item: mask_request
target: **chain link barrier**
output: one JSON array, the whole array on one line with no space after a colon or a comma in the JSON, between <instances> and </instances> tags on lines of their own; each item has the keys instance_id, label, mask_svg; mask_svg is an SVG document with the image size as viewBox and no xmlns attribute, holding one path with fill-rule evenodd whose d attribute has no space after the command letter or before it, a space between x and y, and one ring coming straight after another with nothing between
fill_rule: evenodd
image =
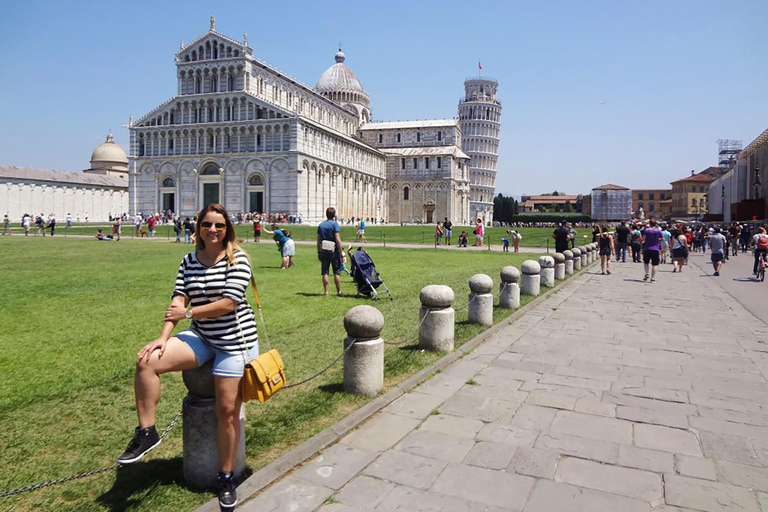
<instances>
[{"instance_id":1,"label":"chain link barrier","mask_svg":"<svg viewBox=\"0 0 768 512\"><path fill-rule=\"evenodd\" d=\"M0 498L4 498L48 487L53 486L103 473L117 469L123 465L118 463L113 465L99 469L80 473L74 475L32 485L7 491L0 493ZM180 410L171 422L166 428L160 436L161 441L168 435L182 417L182 413Z\"/></svg>"}]
</instances>

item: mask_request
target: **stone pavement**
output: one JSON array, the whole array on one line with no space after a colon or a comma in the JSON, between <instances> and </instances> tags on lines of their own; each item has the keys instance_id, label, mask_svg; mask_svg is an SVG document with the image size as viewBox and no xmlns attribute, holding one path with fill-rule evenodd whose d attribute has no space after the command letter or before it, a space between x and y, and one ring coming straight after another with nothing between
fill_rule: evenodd
<instances>
[{"instance_id":1,"label":"stone pavement","mask_svg":"<svg viewBox=\"0 0 768 512\"><path fill-rule=\"evenodd\" d=\"M595 265L451 366L391 404L341 441L240 507L244 511L520 511L533 512L636 511L657 512L718 511L768 512L768 327L724 292L694 258L682 274L671 274L671 266L663 266L656 283L643 283L641 264L614 264L612 276L601 276Z\"/></svg>"}]
</instances>

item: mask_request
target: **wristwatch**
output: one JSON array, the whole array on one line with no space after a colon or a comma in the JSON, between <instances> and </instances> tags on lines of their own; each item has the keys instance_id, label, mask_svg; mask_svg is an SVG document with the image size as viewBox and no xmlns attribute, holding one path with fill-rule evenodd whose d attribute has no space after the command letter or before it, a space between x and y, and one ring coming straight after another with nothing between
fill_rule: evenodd
<instances>
[{"instance_id":1,"label":"wristwatch","mask_svg":"<svg viewBox=\"0 0 768 512\"><path fill-rule=\"evenodd\" d=\"M184 315L186 319L192 319L193 317L192 309L191 308L187 310L186 309L185 315Z\"/></svg>"}]
</instances>

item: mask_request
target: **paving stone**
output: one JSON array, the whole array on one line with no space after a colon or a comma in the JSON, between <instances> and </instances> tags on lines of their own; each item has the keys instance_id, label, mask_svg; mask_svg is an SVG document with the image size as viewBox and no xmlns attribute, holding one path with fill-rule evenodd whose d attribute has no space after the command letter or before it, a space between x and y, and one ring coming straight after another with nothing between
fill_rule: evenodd
<instances>
[{"instance_id":1,"label":"paving stone","mask_svg":"<svg viewBox=\"0 0 768 512\"><path fill-rule=\"evenodd\" d=\"M552 409L529 404L523 404L516 413L510 424L528 430L548 430L555 417L556 411Z\"/></svg>"},{"instance_id":2,"label":"paving stone","mask_svg":"<svg viewBox=\"0 0 768 512\"><path fill-rule=\"evenodd\" d=\"M539 379L539 382L546 384L554 384L591 390L608 391L611 385L611 381L574 377L570 377L548 374Z\"/></svg>"},{"instance_id":3,"label":"paving stone","mask_svg":"<svg viewBox=\"0 0 768 512\"><path fill-rule=\"evenodd\" d=\"M399 441L409 432L418 426L420 422L415 419L382 412L376 415L371 419L360 427L341 439L341 443L365 450L380 452L392 447Z\"/></svg>"},{"instance_id":4,"label":"paving stone","mask_svg":"<svg viewBox=\"0 0 768 512\"><path fill-rule=\"evenodd\" d=\"M479 501L486 504L505 508L514 511L522 511L534 482L533 478L472 466L456 464L450 464L438 478L431 490L434 492L469 500Z\"/></svg>"},{"instance_id":5,"label":"paving stone","mask_svg":"<svg viewBox=\"0 0 768 512\"><path fill-rule=\"evenodd\" d=\"M660 378L647 376L649 377L645 377L645 384L650 387L674 390L687 391L691 391L691 383L689 380L669 378L667 377L662 377Z\"/></svg>"},{"instance_id":6,"label":"paving stone","mask_svg":"<svg viewBox=\"0 0 768 512\"><path fill-rule=\"evenodd\" d=\"M618 465L662 473L670 473L674 472L674 464L673 455L670 453L659 451L644 449L629 445L620 445L619 450Z\"/></svg>"},{"instance_id":7,"label":"paving stone","mask_svg":"<svg viewBox=\"0 0 768 512\"><path fill-rule=\"evenodd\" d=\"M608 463L616 463L618 459L619 445L614 443L610 443L558 433L541 433L535 443L533 448L552 450L567 455L600 461Z\"/></svg>"},{"instance_id":8,"label":"paving stone","mask_svg":"<svg viewBox=\"0 0 768 512\"><path fill-rule=\"evenodd\" d=\"M646 398L629 396L618 393L603 393L603 400L609 403L659 411L674 414L689 415L696 414L697 410L695 405L691 404L685 404L668 402Z\"/></svg>"},{"instance_id":9,"label":"paving stone","mask_svg":"<svg viewBox=\"0 0 768 512\"><path fill-rule=\"evenodd\" d=\"M530 404L559 409L572 410L574 409L577 399L576 397L561 395L553 393L547 393L540 391L534 391L529 394L525 401L525 402Z\"/></svg>"},{"instance_id":10,"label":"paving stone","mask_svg":"<svg viewBox=\"0 0 768 512\"><path fill-rule=\"evenodd\" d=\"M513 426L495 423L486 423L477 434L475 440L503 444L515 447L520 446L532 447L539 434L538 430L525 429L520 427Z\"/></svg>"},{"instance_id":11,"label":"paving stone","mask_svg":"<svg viewBox=\"0 0 768 512\"><path fill-rule=\"evenodd\" d=\"M679 454L675 455L675 470L679 475L715 481L717 480L717 474L714 461L710 459L699 457L695 457Z\"/></svg>"},{"instance_id":12,"label":"paving stone","mask_svg":"<svg viewBox=\"0 0 768 512\"><path fill-rule=\"evenodd\" d=\"M478 375L475 379L477 385L465 385L457 392L461 394L485 398L500 398L511 401L522 402L527 398L528 394L518 390L524 382L515 380L507 381L498 381L490 377Z\"/></svg>"},{"instance_id":13,"label":"paving stone","mask_svg":"<svg viewBox=\"0 0 768 512\"><path fill-rule=\"evenodd\" d=\"M355 476L361 470L371 462L378 454L374 452L363 450L344 444L336 444L308 464L297 471L296 476L304 480L333 489L339 489Z\"/></svg>"},{"instance_id":14,"label":"paving stone","mask_svg":"<svg viewBox=\"0 0 768 512\"><path fill-rule=\"evenodd\" d=\"M554 475L560 456L558 452L550 450L522 447L518 447L515 452L508 469L519 474L543 478L552 479Z\"/></svg>"},{"instance_id":15,"label":"paving stone","mask_svg":"<svg viewBox=\"0 0 768 512\"><path fill-rule=\"evenodd\" d=\"M295 512L308 512L313 511L325 502L327 498L333 494L333 490L300 479L292 476L288 476L237 509L244 512L282 512L288 510Z\"/></svg>"},{"instance_id":16,"label":"paving stone","mask_svg":"<svg viewBox=\"0 0 768 512\"><path fill-rule=\"evenodd\" d=\"M423 429L419 429L410 433L400 442L395 447L395 449L422 456L449 462L461 462L474 446L474 440L466 438L460 438L454 437L441 433Z\"/></svg>"},{"instance_id":17,"label":"paving stone","mask_svg":"<svg viewBox=\"0 0 768 512\"><path fill-rule=\"evenodd\" d=\"M377 508L377 512L402 512L406 511L421 512L485 512L487 509L486 505L436 493L416 489L405 486L397 486L382 502Z\"/></svg>"},{"instance_id":18,"label":"paving stone","mask_svg":"<svg viewBox=\"0 0 768 512\"><path fill-rule=\"evenodd\" d=\"M734 485L764 492L768 492L768 469L725 461L718 461L717 463L722 479Z\"/></svg>"},{"instance_id":19,"label":"paving stone","mask_svg":"<svg viewBox=\"0 0 768 512\"><path fill-rule=\"evenodd\" d=\"M617 406L614 404L604 402L598 399L586 397L578 398L573 411L589 414L591 414L608 417L615 417Z\"/></svg>"},{"instance_id":20,"label":"paving stone","mask_svg":"<svg viewBox=\"0 0 768 512\"><path fill-rule=\"evenodd\" d=\"M690 508L707 512L729 512L733 511L746 512L760 512L756 497L753 493L745 489L720 483L674 475L665 475L665 502L670 505Z\"/></svg>"},{"instance_id":21,"label":"paving stone","mask_svg":"<svg viewBox=\"0 0 768 512\"><path fill-rule=\"evenodd\" d=\"M332 503L324 505L317 510L317 512L355 512L359 508L352 507L339 503Z\"/></svg>"},{"instance_id":22,"label":"paving stone","mask_svg":"<svg viewBox=\"0 0 768 512\"><path fill-rule=\"evenodd\" d=\"M645 471L600 463L592 461L566 457L558 464L554 480L578 486L612 493L649 502L654 502L662 498L662 478L657 474Z\"/></svg>"},{"instance_id":23,"label":"paving stone","mask_svg":"<svg viewBox=\"0 0 768 512\"><path fill-rule=\"evenodd\" d=\"M600 491L588 489L548 480L538 480L525 507L525 512L649 512L650 508L649 504L642 501Z\"/></svg>"},{"instance_id":24,"label":"paving stone","mask_svg":"<svg viewBox=\"0 0 768 512\"><path fill-rule=\"evenodd\" d=\"M478 419L484 421L492 421L504 423L510 423L521 403L497 398L487 398L464 394L456 394L450 398L441 406L440 411L444 414ZM476 386L468 386L473 388Z\"/></svg>"},{"instance_id":25,"label":"paving stone","mask_svg":"<svg viewBox=\"0 0 768 512\"><path fill-rule=\"evenodd\" d=\"M744 464L761 466L762 463L758 454L749 439L739 436L701 430L698 433L705 456L711 459L722 460Z\"/></svg>"},{"instance_id":26,"label":"paving stone","mask_svg":"<svg viewBox=\"0 0 768 512\"><path fill-rule=\"evenodd\" d=\"M677 414L673 414L664 412L627 406L617 406L616 417L634 422L653 424L672 427L686 430L689 426L687 416Z\"/></svg>"},{"instance_id":27,"label":"paving stone","mask_svg":"<svg viewBox=\"0 0 768 512\"><path fill-rule=\"evenodd\" d=\"M632 424L626 421L567 411L558 411L550 428L551 432L564 433L576 436L611 442L632 444Z\"/></svg>"},{"instance_id":28,"label":"paving stone","mask_svg":"<svg viewBox=\"0 0 768 512\"><path fill-rule=\"evenodd\" d=\"M335 499L342 504L359 509L372 510L395 488L395 484L382 480L362 475L352 480L346 485L335 495Z\"/></svg>"},{"instance_id":29,"label":"paving stone","mask_svg":"<svg viewBox=\"0 0 768 512\"><path fill-rule=\"evenodd\" d=\"M757 493L758 499L758 501L761 508L762 512L768 512L768 493L759 492Z\"/></svg>"},{"instance_id":30,"label":"paving stone","mask_svg":"<svg viewBox=\"0 0 768 512\"><path fill-rule=\"evenodd\" d=\"M758 426L732 422L724 420L700 417L690 417L689 419L691 426L697 429L729 434L737 435L754 439L768 439L768 427Z\"/></svg>"},{"instance_id":31,"label":"paving stone","mask_svg":"<svg viewBox=\"0 0 768 512\"><path fill-rule=\"evenodd\" d=\"M445 462L398 451L391 450L384 453L364 470L364 474L415 488L428 489L446 466Z\"/></svg>"},{"instance_id":32,"label":"paving stone","mask_svg":"<svg viewBox=\"0 0 768 512\"><path fill-rule=\"evenodd\" d=\"M444 402L445 398L439 396L424 394L419 392L413 391L402 396L383 410L384 413L401 415L416 419L421 419L425 418L430 414L432 410L437 409Z\"/></svg>"},{"instance_id":33,"label":"paving stone","mask_svg":"<svg viewBox=\"0 0 768 512\"><path fill-rule=\"evenodd\" d=\"M691 432L662 426L641 424L634 424L634 444L639 447L644 448L688 455L699 456L703 455L696 436Z\"/></svg>"},{"instance_id":34,"label":"paving stone","mask_svg":"<svg viewBox=\"0 0 768 512\"><path fill-rule=\"evenodd\" d=\"M508 466L516 450L516 447L508 444L486 442L482 441L475 444L462 462L465 464L482 467L490 469L503 469Z\"/></svg>"},{"instance_id":35,"label":"paving stone","mask_svg":"<svg viewBox=\"0 0 768 512\"><path fill-rule=\"evenodd\" d=\"M419 427L422 429L445 434L454 437L472 439L480 430L485 425L481 421L469 418L463 418L440 414L431 416Z\"/></svg>"},{"instance_id":36,"label":"paving stone","mask_svg":"<svg viewBox=\"0 0 768 512\"><path fill-rule=\"evenodd\" d=\"M601 390L591 390L580 388L551 384L545 384L534 381L525 381L520 387L520 391L533 392L537 392L535 391L556 393L560 395L571 396L577 398L591 398L599 401L603 393Z\"/></svg>"}]
</instances>

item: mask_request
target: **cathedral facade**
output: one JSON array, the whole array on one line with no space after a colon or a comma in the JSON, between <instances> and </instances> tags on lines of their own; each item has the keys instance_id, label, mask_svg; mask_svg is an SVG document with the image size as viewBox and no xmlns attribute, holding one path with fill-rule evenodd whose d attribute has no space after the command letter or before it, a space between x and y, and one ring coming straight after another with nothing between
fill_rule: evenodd
<instances>
[{"instance_id":1,"label":"cathedral facade","mask_svg":"<svg viewBox=\"0 0 768 512\"><path fill-rule=\"evenodd\" d=\"M446 217L459 224L471 222L471 157L463 152L462 130L459 119L399 122L371 122L370 97L345 61L347 56L340 50L334 57L335 63L324 72L313 89L256 59L245 35L241 42L218 33L212 18L210 30L179 50L176 55L177 95L130 124L130 208L132 213L170 210L189 217L211 202L221 203L231 212L283 213L297 215L310 222L322 221L326 207L334 205L340 218L365 218L397 223L434 222ZM490 211L482 215L490 221ZM487 200L492 205L492 191Z\"/></svg>"}]
</instances>

